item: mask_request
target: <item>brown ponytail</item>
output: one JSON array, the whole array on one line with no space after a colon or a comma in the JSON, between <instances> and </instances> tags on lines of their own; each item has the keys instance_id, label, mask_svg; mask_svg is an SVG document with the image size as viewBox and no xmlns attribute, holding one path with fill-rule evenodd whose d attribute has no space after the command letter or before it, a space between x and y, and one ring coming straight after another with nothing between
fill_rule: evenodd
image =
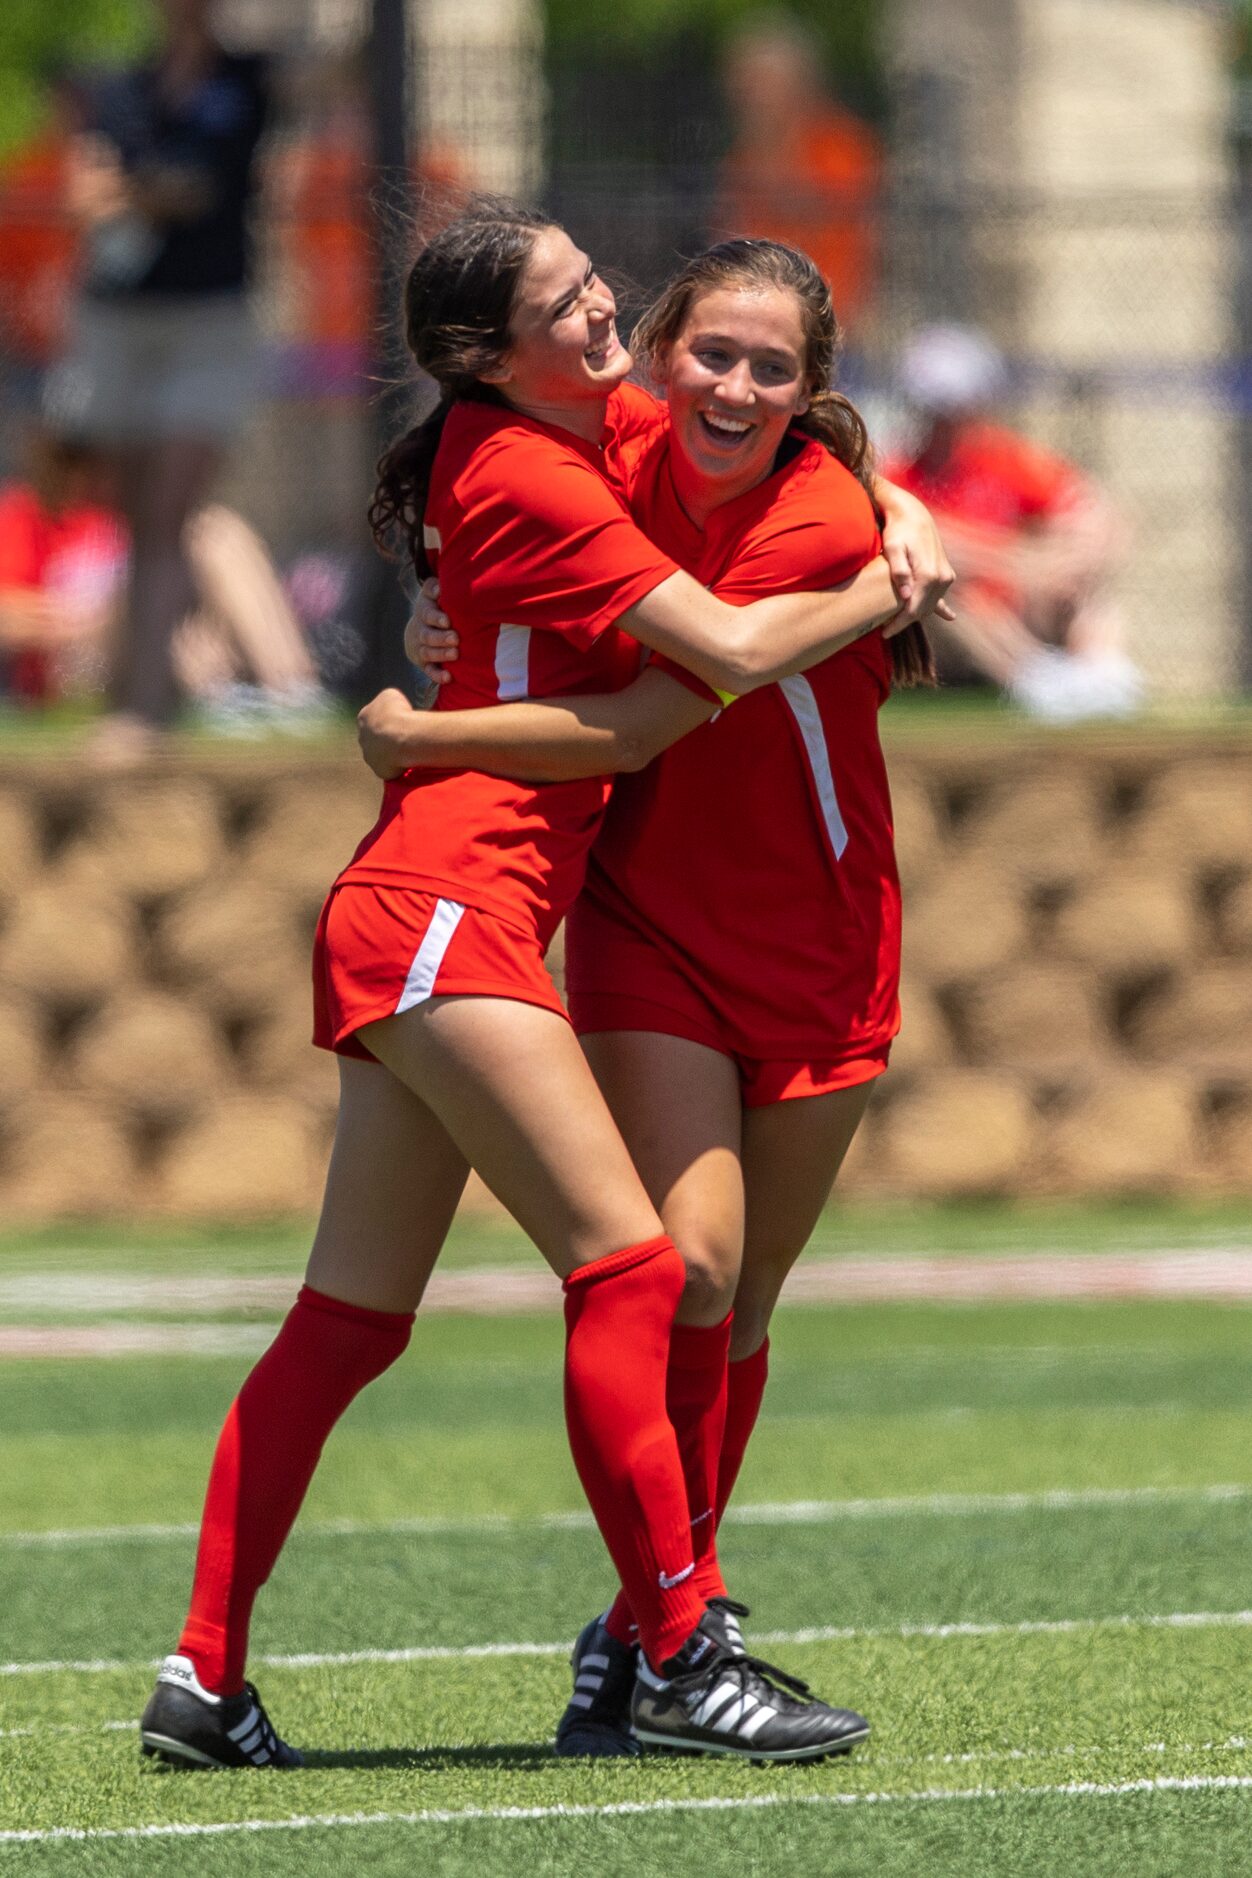
<instances>
[{"instance_id":1,"label":"brown ponytail","mask_svg":"<svg viewBox=\"0 0 1252 1878\"><path fill-rule=\"evenodd\" d=\"M430 571L423 540L423 522L433 466L443 428L453 404L461 399L503 404L503 397L482 376L500 364L509 348L511 322L521 278L537 233L554 226L550 218L501 198L480 196L419 250L406 279L403 305L406 344L418 367L435 382L440 399L429 415L394 441L380 459L368 520L377 545L389 558L410 560L421 577Z\"/></svg>"},{"instance_id":2,"label":"brown ponytail","mask_svg":"<svg viewBox=\"0 0 1252 1878\"><path fill-rule=\"evenodd\" d=\"M630 346L638 361L656 375L666 352L678 337L696 300L710 291L734 286L775 287L794 294L799 305L805 338L810 404L808 412L795 420L792 428L818 441L857 478L867 492L881 524L875 493L873 455L865 422L849 398L831 387L842 340L828 285L808 255L777 242L741 237L722 242L687 262L635 326ZM916 623L888 640L895 683L902 687L936 683L933 654L924 628Z\"/></svg>"}]
</instances>

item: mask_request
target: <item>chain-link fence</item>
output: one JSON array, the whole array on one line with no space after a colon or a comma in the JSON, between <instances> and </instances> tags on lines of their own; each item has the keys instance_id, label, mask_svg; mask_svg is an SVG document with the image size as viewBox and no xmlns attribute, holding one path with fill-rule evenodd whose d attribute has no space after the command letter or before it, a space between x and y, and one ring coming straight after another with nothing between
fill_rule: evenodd
<instances>
[{"instance_id":1,"label":"chain-link fence","mask_svg":"<svg viewBox=\"0 0 1252 1878\"><path fill-rule=\"evenodd\" d=\"M526 41L510 67L489 51L427 60L426 93L437 86L414 171L420 200L454 201L462 189L505 182L532 188L598 260L625 277L627 307L637 306L681 257L727 231L776 234L810 248L833 273L837 305L851 298L846 377L888 453L908 428L895 365L909 336L934 319L958 319L986 329L1008 361L1003 417L1068 457L1106 488L1125 521L1126 544L1116 585L1133 648L1160 694L1188 698L1232 692L1249 675L1244 520L1248 423L1244 359L1252 333L1252 210L1236 190L1218 196L1104 195L1095 178L1081 195L1039 197L975 188L959 168L921 177L883 142L872 190L831 182L817 150L811 173L757 183L736 162L716 74L696 49L664 65L550 58ZM371 410L377 256L370 105L351 58L299 93L273 140L259 230L261 316L267 339L266 396L232 470L232 494L284 560L319 549L347 556L364 550L362 516L375 440ZM11 166L0 195L3 391L0 470L14 466L20 415L36 400L41 367L53 356L75 253L57 197L57 167L46 151L41 161Z\"/></svg>"}]
</instances>

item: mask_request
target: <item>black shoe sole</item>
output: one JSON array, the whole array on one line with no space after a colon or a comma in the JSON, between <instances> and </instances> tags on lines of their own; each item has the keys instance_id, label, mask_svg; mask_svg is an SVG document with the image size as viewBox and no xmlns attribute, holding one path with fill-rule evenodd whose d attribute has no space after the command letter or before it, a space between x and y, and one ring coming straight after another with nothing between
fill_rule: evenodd
<instances>
[{"instance_id":1,"label":"black shoe sole","mask_svg":"<svg viewBox=\"0 0 1252 1878\"><path fill-rule=\"evenodd\" d=\"M639 1746L632 1736L625 1742L608 1746L596 1745L597 1737L592 1736L580 1745L571 1745L571 1738L557 1739L554 1745L554 1757L562 1759L572 1758L577 1759L633 1759L639 1757ZM603 1742L607 1737L601 1736L598 1741ZM571 1737L574 1742L578 1741L579 1737Z\"/></svg>"},{"instance_id":2,"label":"black shoe sole","mask_svg":"<svg viewBox=\"0 0 1252 1878\"><path fill-rule=\"evenodd\" d=\"M674 1755L694 1757L718 1756L743 1760L755 1765L790 1764L822 1761L846 1756L869 1737L870 1729L843 1738L838 1742L788 1750L763 1750L746 1745L741 1747L728 1743L674 1738L652 1733L636 1724L636 1735L641 1747Z\"/></svg>"},{"instance_id":3,"label":"black shoe sole","mask_svg":"<svg viewBox=\"0 0 1252 1878\"><path fill-rule=\"evenodd\" d=\"M225 1771L246 1771L232 1768L229 1764L214 1759L201 1751L172 1738L146 1732L141 1737L141 1754L156 1761L158 1771L182 1770L206 1772Z\"/></svg>"}]
</instances>

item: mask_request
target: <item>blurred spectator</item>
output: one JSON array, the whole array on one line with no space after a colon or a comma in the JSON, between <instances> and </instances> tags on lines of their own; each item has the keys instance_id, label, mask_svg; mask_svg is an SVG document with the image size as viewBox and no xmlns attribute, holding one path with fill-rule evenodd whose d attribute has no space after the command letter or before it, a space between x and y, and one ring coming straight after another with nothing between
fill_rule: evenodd
<instances>
[{"instance_id":1,"label":"blurred spectator","mask_svg":"<svg viewBox=\"0 0 1252 1878\"><path fill-rule=\"evenodd\" d=\"M830 283L839 320L846 332L855 329L873 295L877 260L877 215L882 166L881 141L867 124L831 100L822 84L820 47L810 31L785 12L752 19L731 37L724 54L723 80L732 115L732 144L724 165L716 218L724 232L771 238L808 252Z\"/></svg>"},{"instance_id":2,"label":"blurred spectator","mask_svg":"<svg viewBox=\"0 0 1252 1878\"><path fill-rule=\"evenodd\" d=\"M66 168L75 121L74 97L68 86L58 78L50 87L48 120L39 134L0 164L0 334L6 354L34 376L62 350L65 337L65 311L77 260L78 236L66 213Z\"/></svg>"},{"instance_id":3,"label":"blurred spectator","mask_svg":"<svg viewBox=\"0 0 1252 1878\"><path fill-rule=\"evenodd\" d=\"M1143 701L1143 679L1123 650L1121 622L1107 589L1123 531L1106 497L1071 463L991 421L988 415L1007 386L1003 359L984 335L960 326L935 326L919 333L903 353L899 383L920 427L909 458L889 465L886 472L932 508L958 576L955 622L934 624L936 644L949 675L990 677L1030 714L1053 721L1131 714Z\"/></svg>"},{"instance_id":4,"label":"blurred spectator","mask_svg":"<svg viewBox=\"0 0 1252 1878\"><path fill-rule=\"evenodd\" d=\"M159 0L160 40L149 62L109 76L85 91L87 129L73 142L67 200L85 235L84 271L68 355L56 372L53 410L61 425L108 447L116 459L119 495L132 539L131 581L122 627L116 637L109 687L111 713L97 733L96 755L122 763L145 754L174 715L178 697L171 649L175 627L188 611L193 584L183 541L187 520L201 505L228 443L246 415L254 393L254 342L245 294L250 271L248 220L256 179L255 157L268 111L269 81L264 60L227 51L212 31L213 0Z\"/></svg>"},{"instance_id":5,"label":"blurred spectator","mask_svg":"<svg viewBox=\"0 0 1252 1878\"><path fill-rule=\"evenodd\" d=\"M126 584L128 548L124 519L109 503L104 459L89 443L39 429L29 442L29 479L0 487L0 658L7 693L24 704L48 704L64 695L97 689L109 664ZM195 596L173 632L171 657L178 684L216 727L247 732L268 723L294 729L322 722L329 708L304 636L264 545L243 519L220 504L201 507L185 524L183 542Z\"/></svg>"},{"instance_id":6,"label":"blurred spectator","mask_svg":"<svg viewBox=\"0 0 1252 1878\"><path fill-rule=\"evenodd\" d=\"M0 488L0 655L5 693L26 705L52 703L75 674L81 677L106 641L113 624L126 567L126 536L119 515L104 501L98 453L80 440L59 438L41 429L32 437L28 451L28 478Z\"/></svg>"},{"instance_id":7,"label":"blurred spectator","mask_svg":"<svg viewBox=\"0 0 1252 1878\"><path fill-rule=\"evenodd\" d=\"M327 59L304 76L302 128L286 139L271 168L278 205L277 227L282 278L285 336L296 346L302 383L311 389L327 387L359 396L361 374L368 369L379 308L376 303L379 264L375 218L403 222L405 205L373 201L377 172L366 72L359 56ZM449 217L468 186L468 167L449 150L427 148L412 163L412 189L419 208L432 198ZM406 225L401 237L407 247L412 239Z\"/></svg>"}]
</instances>

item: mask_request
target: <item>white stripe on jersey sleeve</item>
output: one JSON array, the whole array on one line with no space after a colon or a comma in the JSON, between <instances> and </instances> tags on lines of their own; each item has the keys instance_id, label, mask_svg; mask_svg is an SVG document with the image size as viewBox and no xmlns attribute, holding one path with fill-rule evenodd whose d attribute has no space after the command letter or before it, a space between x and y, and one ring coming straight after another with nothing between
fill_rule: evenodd
<instances>
[{"instance_id":1,"label":"white stripe on jersey sleeve","mask_svg":"<svg viewBox=\"0 0 1252 1878\"><path fill-rule=\"evenodd\" d=\"M824 820L836 858L840 858L847 845L848 837L838 802L824 730L815 694L808 680L800 674L779 680L779 687L799 727L811 767Z\"/></svg>"},{"instance_id":2,"label":"white stripe on jersey sleeve","mask_svg":"<svg viewBox=\"0 0 1252 1878\"><path fill-rule=\"evenodd\" d=\"M424 524L423 529L423 543L427 550L439 551L442 545L440 531L432 525Z\"/></svg>"},{"instance_id":3,"label":"white stripe on jersey sleeve","mask_svg":"<svg viewBox=\"0 0 1252 1878\"><path fill-rule=\"evenodd\" d=\"M506 624L499 626L495 655L495 671L497 679L497 695L501 702L522 699L529 695L529 665L530 629Z\"/></svg>"}]
</instances>

